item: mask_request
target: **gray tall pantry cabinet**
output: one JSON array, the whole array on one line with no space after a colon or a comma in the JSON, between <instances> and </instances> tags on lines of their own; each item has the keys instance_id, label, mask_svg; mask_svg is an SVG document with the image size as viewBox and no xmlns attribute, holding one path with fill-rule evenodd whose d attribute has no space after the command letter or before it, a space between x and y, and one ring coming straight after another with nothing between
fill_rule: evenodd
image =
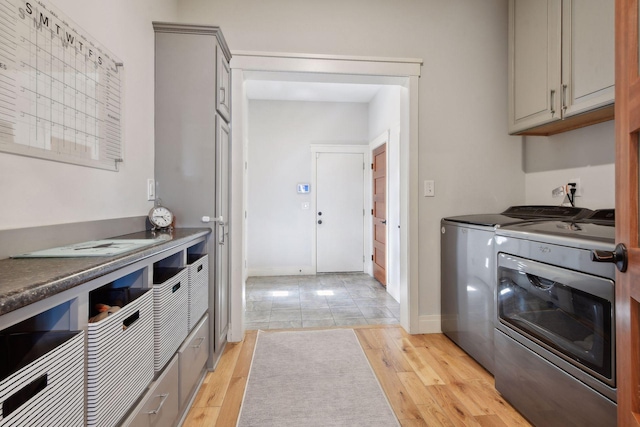
<instances>
[{"instance_id":1,"label":"gray tall pantry cabinet","mask_svg":"<svg viewBox=\"0 0 640 427\"><path fill-rule=\"evenodd\" d=\"M202 216L212 217L213 235L208 241L210 290L209 295L210 330L213 334L208 365L211 369L219 357L226 341L229 322L229 214L229 171L230 75L229 62L231 54L219 27L154 22L155 38L155 169L156 193L163 205L174 211L177 227L203 227Z\"/></svg>"}]
</instances>

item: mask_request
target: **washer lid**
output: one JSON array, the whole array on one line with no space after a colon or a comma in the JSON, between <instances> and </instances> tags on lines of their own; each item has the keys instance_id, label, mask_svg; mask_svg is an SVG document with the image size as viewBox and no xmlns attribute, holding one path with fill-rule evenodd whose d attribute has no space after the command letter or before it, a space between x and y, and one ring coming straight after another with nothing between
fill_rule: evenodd
<instances>
[{"instance_id":1,"label":"washer lid","mask_svg":"<svg viewBox=\"0 0 640 427\"><path fill-rule=\"evenodd\" d=\"M591 209L570 207L558 206L533 205L531 206L513 206L501 213L497 214L479 214L467 215L444 218L445 221L492 227L497 227L534 220L543 219L559 219L563 218L570 219L583 218L593 213Z\"/></svg>"},{"instance_id":2,"label":"washer lid","mask_svg":"<svg viewBox=\"0 0 640 427\"><path fill-rule=\"evenodd\" d=\"M498 214L475 214L471 215L467 215L444 218L444 221L467 224L473 225L491 227L489 228L497 227L502 225L511 224L524 221L523 219L511 217L506 215Z\"/></svg>"},{"instance_id":3,"label":"washer lid","mask_svg":"<svg viewBox=\"0 0 640 427\"><path fill-rule=\"evenodd\" d=\"M504 228L499 229L496 234L500 235L523 238L530 240L555 242L555 243L581 247L576 242L581 241L585 243L594 242L604 243L613 245L615 242L615 226L613 221L586 220L566 221L551 221L531 222L509 225Z\"/></svg>"},{"instance_id":4,"label":"washer lid","mask_svg":"<svg viewBox=\"0 0 640 427\"><path fill-rule=\"evenodd\" d=\"M518 218L553 218L578 219L586 217L594 213L592 210L585 208L563 206L545 205L526 205L524 206L513 206L501 213L505 215Z\"/></svg>"}]
</instances>

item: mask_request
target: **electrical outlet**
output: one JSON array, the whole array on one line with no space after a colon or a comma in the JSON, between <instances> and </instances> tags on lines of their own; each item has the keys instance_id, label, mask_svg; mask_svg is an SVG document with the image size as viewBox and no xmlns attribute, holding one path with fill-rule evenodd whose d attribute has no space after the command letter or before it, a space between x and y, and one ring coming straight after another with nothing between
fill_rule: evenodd
<instances>
[{"instance_id":1,"label":"electrical outlet","mask_svg":"<svg viewBox=\"0 0 640 427\"><path fill-rule=\"evenodd\" d=\"M424 183L424 197L434 197L435 195L435 185L433 180L425 180Z\"/></svg>"},{"instance_id":2,"label":"electrical outlet","mask_svg":"<svg viewBox=\"0 0 640 427\"><path fill-rule=\"evenodd\" d=\"M576 191L575 196L578 197L582 197L583 193L582 187L580 178L573 178L567 182L574 183L576 184Z\"/></svg>"},{"instance_id":3,"label":"electrical outlet","mask_svg":"<svg viewBox=\"0 0 640 427\"><path fill-rule=\"evenodd\" d=\"M152 201L150 200L155 200L155 183L154 179L148 179L147 182L147 200Z\"/></svg>"},{"instance_id":4,"label":"electrical outlet","mask_svg":"<svg viewBox=\"0 0 640 427\"><path fill-rule=\"evenodd\" d=\"M564 187L562 186L555 188L552 191L552 197L557 198L565 195Z\"/></svg>"}]
</instances>

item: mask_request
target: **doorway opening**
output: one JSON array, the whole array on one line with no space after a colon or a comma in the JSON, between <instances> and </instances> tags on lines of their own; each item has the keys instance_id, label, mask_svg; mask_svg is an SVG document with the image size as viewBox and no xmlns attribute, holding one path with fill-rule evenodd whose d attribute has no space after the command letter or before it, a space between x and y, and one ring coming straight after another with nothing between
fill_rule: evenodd
<instances>
[{"instance_id":1,"label":"doorway opening","mask_svg":"<svg viewBox=\"0 0 640 427\"><path fill-rule=\"evenodd\" d=\"M249 276L258 276L279 274L293 277L281 278L280 282L289 282L290 287L308 273L317 282L325 282L337 279L343 282L358 282L365 287L364 276L356 277L357 273L338 273L333 276L318 274L317 253L304 257L312 260L310 265L290 265L279 271L256 271L254 241L268 242L273 239L264 227L255 229L256 218L263 213L268 217L270 213L261 212L260 204L253 197L249 172L270 164L278 172L278 162L265 162L262 156L258 162L252 153L254 141L264 136L254 125L253 107L269 109L270 114L287 114L283 99L256 98L252 93L259 86L274 89L278 94L297 91L303 102L309 102L309 87L315 85L326 98L333 91L351 86L352 92L364 92L376 85L376 89L396 87L400 95L396 127L399 140L397 157L402 164L398 197L400 214L396 228L402 243L397 269L400 273L398 286L399 308L393 316L409 332L417 327L417 298L410 298L410 293L417 293L417 260L410 262L416 255L417 242L409 239L410 230L417 227L417 220L409 210L411 187L418 180L409 178L417 173L416 158L410 154L417 146L417 86L421 60L365 60L361 58L343 58L312 56L284 56L277 54L235 53L232 61L233 103L232 195L243 195L232 200L231 229L232 259L231 263L232 283L230 342L241 340L244 332L243 316L245 309L254 304L247 296L256 279L247 280ZM364 250L363 275L372 275L370 198L371 176L367 169L366 207L363 212L367 229L363 243ZM363 168L371 161L369 122L365 137L313 140L316 145L361 145L366 153ZM304 195L286 195L295 200L295 210L308 210L314 226L320 220L316 203L315 185L310 185L311 193L305 201ZM295 245L296 234L286 235L293 227L291 222L288 227L275 227L282 241L277 250L260 250L264 255L275 257L282 256ZM279 185L272 178L269 183L276 186L275 192L292 192L295 186ZM298 123L294 114L289 114L290 121L286 126L295 129ZM311 180L303 175L296 184L309 185ZM279 150L280 160L292 154L287 150ZM342 106L335 106L337 116L346 117L338 111L347 103L343 99ZM318 252L317 240L310 251ZM372 288L363 288L361 292L374 292ZM335 103L339 101L325 99L321 102ZM368 118L372 122L377 122L379 117ZM280 105L266 105L271 101Z\"/></svg>"}]
</instances>

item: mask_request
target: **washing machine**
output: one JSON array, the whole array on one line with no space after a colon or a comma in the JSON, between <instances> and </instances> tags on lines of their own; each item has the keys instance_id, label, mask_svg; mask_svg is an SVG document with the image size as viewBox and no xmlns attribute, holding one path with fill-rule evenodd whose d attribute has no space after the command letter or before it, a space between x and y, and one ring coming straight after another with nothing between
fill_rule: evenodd
<instances>
[{"instance_id":1,"label":"washing machine","mask_svg":"<svg viewBox=\"0 0 640 427\"><path fill-rule=\"evenodd\" d=\"M563 206L513 206L498 214L478 214L450 217L441 219L441 328L443 333L451 339L493 375L494 369L494 330L497 320L495 306L496 294L496 255L494 241L495 230L501 227L527 221L568 220L585 218L593 212L589 209Z\"/></svg>"}]
</instances>

